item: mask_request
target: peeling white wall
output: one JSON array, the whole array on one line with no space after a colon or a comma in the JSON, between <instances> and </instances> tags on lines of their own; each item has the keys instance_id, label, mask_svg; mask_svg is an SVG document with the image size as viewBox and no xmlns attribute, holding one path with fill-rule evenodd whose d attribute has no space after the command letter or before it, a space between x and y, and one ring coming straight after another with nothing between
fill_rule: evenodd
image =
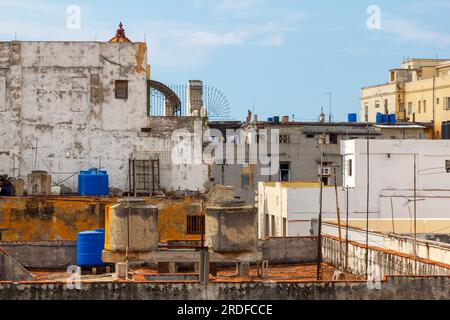
<instances>
[{"instance_id":1,"label":"peeling white wall","mask_svg":"<svg viewBox=\"0 0 450 320\"><path fill-rule=\"evenodd\" d=\"M13 176L25 177L32 169L50 171L55 183L69 179L63 184L77 191L77 176L70 177L80 171L99 166L107 170L110 177L110 187L127 190L128 158L146 154L169 155L164 158L169 162L171 153L170 131L180 127L193 131L193 119L172 118L163 123L161 119L152 119L147 116L147 49L145 43L54 42L0 42L0 171ZM171 162L165 164L161 179L166 190L186 189L193 190L203 190L207 175L207 167L195 166L184 168L187 173L179 177L171 172ZM129 80L128 100L115 99L115 80ZM141 133L141 128L153 128L151 133ZM37 158L35 151L36 142L38 146ZM167 133L158 135L158 130Z\"/></svg>"}]
</instances>

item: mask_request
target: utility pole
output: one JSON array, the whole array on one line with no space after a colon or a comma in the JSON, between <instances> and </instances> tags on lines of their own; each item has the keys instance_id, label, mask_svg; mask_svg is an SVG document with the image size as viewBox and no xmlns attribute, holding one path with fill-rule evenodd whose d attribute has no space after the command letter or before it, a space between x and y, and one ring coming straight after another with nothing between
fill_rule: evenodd
<instances>
[{"instance_id":1,"label":"utility pole","mask_svg":"<svg viewBox=\"0 0 450 320\"><path fill-rule=\"evenodd\" d=\"M368 115L368 110L366 110L367 137L367 183L366 206L366 246L365 263L366 279L370 278L369 277L369 213L370 205L369 207L370 199L370 131Z\"/></svg>"},{"instance_id":2,"label":"utility pole","mask_svg":"<svg viewBox=\"0 0 450 320\"><path fill-rule=\"evenodd\" d=\"M417 250L417 156L418 155L414 154L414 243L415 263L415 274L417 274L417 261L418 257Z\"/></svg>"},{"instance_id":3,"label":"utility pole","mask_svg":"<svg viewBox=\"0 0 450 320\"><path fill-rule=\"evenodd\" d=\"M321 154L320 177L320 183L319 216L318 235L317 262L317 281L321 280L321 274L322 252L322 224L323 202L323 174L324 152L325 138L324 134L322 134L319 141L320 141L321 146L320 150Z\"/></svg>"},{"instance_id":4,"label":"utility pole","mask_svg":"<svg viewBox=\"0 0 450 320\"><path fill-rule=\"evenodd\" d=\"M347 184L346 189L346 257L345 268L345 272L348 272L348 268L349 242L349 188Z\"/></svg>"},{"instance_id":5,"label":"utility pole","mask_svg":"<svg viewBox=\"0 0 450 320\"><path fill-rule=\"evenodd\" d=\"M339 243L339 262L341 270L343 270L344 269L343 264L343 254L342 241L343 243L342 235L341 222L341 218L339 204L338 192L337 181L337 170L335 165L333 169L334 177L334 183L335 189L336 203L337 217L338 223Z\"/></svg>"},{"instance_id":6,"label":"utility pole","mask_svg":"<svg viewBox=\"0 0 450 320\"><path fill-rule=\"evenodd\" d=\"M392 233L396 234L395 233L395 225L394 214L394 210L393 199L392 198L390 199L391 205L391 210L392 226Z\"/></svg>"},{"instance_id":7,"label":"utility pole","mask_svg":"<svg viewBox=\"0 0 450 320\"><path fill-rule=\"evenodd\" d=\"M435 139L439 139L439 137L436 137L436 127L435 129L436 123L436 104L435 106L436 100L436 76L433 76L433 95L432 97L433 101L432 105L433 109L433 125L432 138Z\"/></svg>"}]
</instances>

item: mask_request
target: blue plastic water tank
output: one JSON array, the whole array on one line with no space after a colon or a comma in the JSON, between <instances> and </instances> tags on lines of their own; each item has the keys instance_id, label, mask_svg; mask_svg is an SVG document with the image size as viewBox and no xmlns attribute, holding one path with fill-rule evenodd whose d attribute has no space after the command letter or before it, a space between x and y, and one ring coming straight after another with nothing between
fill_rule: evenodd
<instances>
[{"instance_id":1,"label":"blue plastic water tank","mask_svg":"<svg viewBox=\"0 0 450 320\"><path fill-rule=\"evenodd\" d=\"M387 114L383 114L382 117L382 123L389 123L389 115Z\"/></svg>"},{"instance_id":2,"label":"blue plastic water tank","mask_svg":"<svg viewBox=\"0 0 450 320\"><path fill-rule=\"evenodd\" d=\"M90 267L103 266L104 264L102 260L102 252L104 248L105 236L105 231L102 229L98 229L93 231L88 231L79 233L77 237L77 265L81 267Z\"/></svg>"},{"instance_id":3,"label":"blue plastic water tank","mask_svg":"<svg viewBox=\"0 0 450 320\"><path fill-rule=\"evenodd\" d=\"M356 123L357 121L357 114L353 113L349 113L351 114L348 114L348 122L351 123Z\"/></svg>"},{"instance_id":4,"label":"blue plastic water tank","mask_svg":"<svg viewBox=\"0 0 450 320\"><path fill-rule=\"evenodd\" d=\"M392 124L396 124L396 114L393 114L389 115L389 123Z\"/></svg>"},{"instance_id":5,"label":"blue plastic water tank","mask_svg":"<svg viewBox=\"0 0 450 320\"><path fill-rule=\"evenodd\" d=\"M268 122L271 123L275 122L274 121L274 120L271 116L269 119L268 117Z\"/></svg>"},{"instance_id":6,"label":"blue plastic water tank","mask_svg":"<svg viewBox=\"0 0 450 320\"><path fill-rule=\"evenodd\" d=\"M79 173L78 180L78 196L109 196L109 179L108 175L106 171L102 171L94 168L87 171L83 171Z\"/></svg>"},{"instance_id":7,"label":"blue plastic water tank","mask_svg":"<svg viewBox=\"0 0 450 320\"><path fill-rule=\"evenodd\" d=\"M383 121L383 115L381 113L377 113L376 116L376 123L382 123Z\"/></svg>"},{"instance_id":8,"label":"blue plastic water tank","mask_svg":"<svg viewBox=\"0 0 450 320\"><path fill-rule=\"evenodd\" d=\"M280 117L278 116L274 116L274 120L273 123L276 124L280 124Z\"/></svg>"},{"instance_id":9,"label":"blue plastic water tank","mask_svg":"<svg viewBox=\"0 0 450 320\"><path fill-rule=\"evenodd\" d=\"M5 186L7 187L2 187L0 191L0 196L2 196L11 197L13 194L13 188L10 186Z\"/></svg>"}]
</instances>

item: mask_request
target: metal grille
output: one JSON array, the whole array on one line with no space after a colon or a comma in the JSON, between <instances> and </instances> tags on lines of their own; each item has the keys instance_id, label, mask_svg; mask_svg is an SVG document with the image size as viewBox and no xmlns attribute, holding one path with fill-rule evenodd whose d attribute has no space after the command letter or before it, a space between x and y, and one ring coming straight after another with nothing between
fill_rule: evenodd
<instances>
[{"instance_id":1,"label":"metal grille","mask_svg":"<svg viewBox=\"0 0 450 320\"><path fill-rule=\"evenodd\" d=\"M131 193L137 195L153 195L159 191L161 191L160 174L160 164L159 159L152 159L150 160L130 160L131 164L130 166L131 170L130 174L131 180Z\"/></svg>"},{"instance_id":2,"label":"metal grille","mask_svg":"<svg viewBox=\"0 0 450 320\"><path fill-rule=\"evenodd\" d=\"M218 89L212 86L204 85L203 90L203 104L206 108L208 112L208 116L211 121L225 121L230 119L230 106L228 101L224 94ZM150 116L165 116L165 104L166 100L162 92L150 87ZM169 85L168 87L176 93L181 102L181 107L176 115L179 116L187 116L187 95L188 85Z\"/></svg>"},{"instance_id":3,"label":"metal grille","mask_svg":"<svg viewBox=\"0 0 450 320\"><path fill-rule=\"evenodd\" d=\"M205 216L187 216L187 234L195 235L204 233L205 220Z\"/></svg>"}]
</instances>

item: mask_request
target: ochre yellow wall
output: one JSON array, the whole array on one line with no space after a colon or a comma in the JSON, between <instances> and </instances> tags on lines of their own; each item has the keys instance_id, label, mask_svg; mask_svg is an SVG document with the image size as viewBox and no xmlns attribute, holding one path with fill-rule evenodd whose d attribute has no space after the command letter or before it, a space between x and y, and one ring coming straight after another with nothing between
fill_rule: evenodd
<instances>
[{"instance_id":1,"label":"ochre yellow wall","mask_svg":"<svg viewBox=\"0 0 450 320\"><path fill-rule=\"evenodd\" d=\"M76 240L77 232L96 229L100 227L101 221L97 207L97 202L88 199L80 198L71 200L52 198L11 198L5 197L0 199L0 229L9 229L3 232L2 240L7 241L34 241L57 240Z\"/></svg>"},{"instance_id":2,"label":"ochre yellow wall","mask_svg":"<svg viewBox=\"0 0 450 320\"><path fill-rule=\"evenodd\" d=\"M77 234L80 232L104 227L105 206L116 203L118 199L110 198L104 198L98 203L96 198L80 198L76 197L62 198L26 198L0 197L0 229L9 229L2 233L2 241L40 241L63 240L76 240ZM159 207L158 227L161 241L174 240L200 240L200 235L186 235L188 209L191 204L200 203L200 200L191 198L177 199L162 199L146 198L146 202Z\"/></svg>"},{"instance_id":3,"label":"ochre yellow wall","mask_svg":"<svg viewBox=\"0 0 450 320\"><path fill-rule=\"evenodd\" d=\"M431 122L433 119L433 78L405 84L405 105L407 109L408 102L413 102L413 112L415 112L417 122ZM435 129L436 137L440 139L440 134L442 122L450 120L450 110L444 110L444 97L450 97L450 76L445 77L440 77L435 79L435 101L434 99L435 107ZM426 114L423 110L423 101L426 100L427 107ZM421 113L418 112L419 101L422 101L422 108ZM437 104L437 99L439 99L439 104Z\"/></svg>"}]
</instances>

